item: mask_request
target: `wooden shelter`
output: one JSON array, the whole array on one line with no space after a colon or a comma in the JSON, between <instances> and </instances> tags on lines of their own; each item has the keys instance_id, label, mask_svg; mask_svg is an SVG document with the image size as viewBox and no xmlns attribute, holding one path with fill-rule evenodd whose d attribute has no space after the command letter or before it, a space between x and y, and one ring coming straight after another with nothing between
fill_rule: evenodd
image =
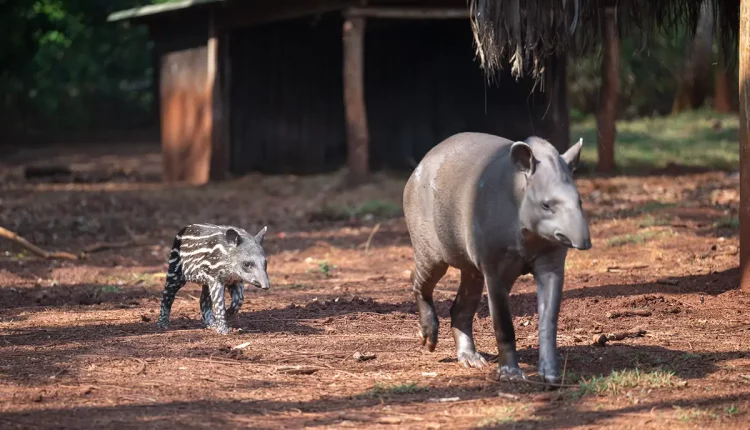
<instances>
[{"instance_id":1,"label":"wooden shelter","mask_svg":"<svg viewBox=\"0 0 750 430\"><path fill-rule=\"evenodd\" d=\"M572 49L585 49L603 43L603 18L608 9L615 9L619 32L634 30L646 37L654 32L683 25L695 30L700 16L701 8L707 6L713 9L720 31L725 58L731 58L739 38L740 162L740 283L743 290L750 292L750 0L637 0L627 1L605 0L544 0L534 1L508 0L468 0L477 47L477 53L486 72L491 74L498 70L510 55L513 59L512 75L539 75L547 58Z\"/></svg>"},{"instance_id":2,"label":"wooden shelter","mask_svg":"<svg viewBox=\"0 0 750 430\"><path fill-rule=\"evenodd\" d=\"M541 81L532 77L512 78L509 69L490 82L478 67L467 0L371 0L366 5L360 0L191 0L142 7L114 13L108 20L148 24L157 60L155 81L158 97L165 180L198 183L253 171L268 173L312 173L336 169L347 163L354 180L362 180L371 168L412 168L430 148L451 134L463 131L483 131L519 139L535 134L548 138L562 150L569 146L564 54L545 59L546 78Z\"/></svg>"}]
</instances>

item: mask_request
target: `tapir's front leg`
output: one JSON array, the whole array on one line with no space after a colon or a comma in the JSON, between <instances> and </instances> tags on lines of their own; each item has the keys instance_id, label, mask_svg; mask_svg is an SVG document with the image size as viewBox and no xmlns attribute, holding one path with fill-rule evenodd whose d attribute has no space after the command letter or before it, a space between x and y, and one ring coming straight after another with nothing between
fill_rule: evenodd
<instances>
[{"instance_id":1,"label":"tapir's front leg","mask_svg":"<svg viewBox=\"0 0 750 430\"><path fill-rule=\"evenodd\" d=\"M520 274L521 265L514 261L509 260L502 262L496 273L484 273L488 294L489 307L498 349L498 374L504 378L514 378L519 377L524 378L524 374L519 367L516 348L515 335L509 301L509 294L514 282Z\"/></svg>"},{"instance_id":2,"label":"tapir's front leg","mask_svg":"<svg viewBox=\"0 0 750 430\"><path fill-rule=\"evenodd\" d=\"M560 248L560 250L537 258L533 265L533 274L537 284L537 291L539 326L539 358L538 371L540 376L550 383L558 383L560 378L556 344L558 321L564 278L564 269L567 252L567 248Z\"/></svg>"}]
</instances>

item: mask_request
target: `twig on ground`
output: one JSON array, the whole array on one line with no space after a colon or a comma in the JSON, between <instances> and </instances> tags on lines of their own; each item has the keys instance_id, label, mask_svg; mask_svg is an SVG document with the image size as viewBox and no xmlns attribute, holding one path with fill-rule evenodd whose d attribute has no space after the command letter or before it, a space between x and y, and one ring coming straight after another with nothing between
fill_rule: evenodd
<instances>
[{"instance_id":1,"label":"twig on ground","mask_svg":"<svg viewBox=\"0 0 750 430\"><path fill-rule=\"evenodd\" d=\"M136 357L132 357L134 360L138 361L141 365L141 366L137 372L136 371L135 375L139 375L145 372L146 366L147 366L147 362L146 361Z\"/></svg>"},{"instance_id":2,"label":"twig on ground","mask_svg":"<svg viewBox=\"0 0 750 430\"><path fill-rule=\"evenodd\" d=\"M42 249L15 233L0 226L0 236L18 244L32 253L42 258L55 259L78 260L78 257L72 254L65 252L50 252Z\"/></svg>"},{"instance_id":3,"label":"twig on ground","mask_svg":"<svg viewBox=\"0 0 750 430\"><path fill-rule=\"evenodd\" d=\"M369 253L369 249L371 245L372 240L374 236L379 229L381 225L380 223L377 223L372 230L366 242L364 251L367 255Z\"/></svg>"},{"instance_id":4,"label":"twig on ground","mask_svg":"<svg viewBox=\"0 0 750 430\"><path fill-rule=\"evenodd\" d=\"M645 317L653 315L651 311L647 309L627 309L625 310L619 310L607 312L606 315L607 318L613 319L621 317L638 316L643 316Z\"/></svg>"},{"instance_id":5,"label":"twig on ground","mask_svg":"<svg viewBox=\"0 0 750 430\"><path fill-rule=\"evenodd\" d=\"M561 385L563 385L565 384L565 380L567 364L569 352L567 349L564 362L562 377L561 380Z\"/></svg>"},{"instance_id":6,"label":"twig on ground","mask_svg":"<svg viewBox=\"0 0 750 430\"><path fill-rule=\"evenodd\" d=\"M498 392L497 394L499 398L500 397L514 401L516 401L520 400L520 397L516 395L508 393L502 392Z\"/></svg>"}]
</instances>

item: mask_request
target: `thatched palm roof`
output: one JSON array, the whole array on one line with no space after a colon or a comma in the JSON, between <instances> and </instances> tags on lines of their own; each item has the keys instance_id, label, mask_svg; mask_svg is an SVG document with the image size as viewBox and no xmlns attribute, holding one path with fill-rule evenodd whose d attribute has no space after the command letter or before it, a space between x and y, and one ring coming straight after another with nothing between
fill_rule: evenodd
<instances>
[{"instance_id":1,"label":"thatched palm roof","mask_svg":"<svg viewBox=\"0 0 750 430\"><path fill-rule=\"evenodd\" d=\"M518 77L529 74L538 78L543 71L544 59L551 55L570 50L581 52L595 46L601 40L602 28L601 24L606 7L615 6L620 34L635 30L645 36L653 32L674 29L684 26L695 31L702 7L712 8L721 34L724 48L727 53L734 47L739 26L739 0L508 0L468 0L478 57L485 72L490 76L500 69L504 59L510 62L513 75Z\"/></svg>"}]
</instances>

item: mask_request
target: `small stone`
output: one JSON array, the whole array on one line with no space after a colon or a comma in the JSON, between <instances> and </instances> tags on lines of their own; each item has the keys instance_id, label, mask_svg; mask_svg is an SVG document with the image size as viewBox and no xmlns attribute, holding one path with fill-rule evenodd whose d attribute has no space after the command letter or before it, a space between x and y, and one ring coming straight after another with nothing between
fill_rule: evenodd
<instances>
[{"instance_id":1,"label":"small stone","mask_svg":"<svg viewBox=\"0 0 750 430\"><path fill-rule=\"evenodd\" d=\"M357 361L367 361L372 360L376 358L376 355L371 353L364 353L356 352L353 354L353 358Z\"/></svg>"}]
</instances>

